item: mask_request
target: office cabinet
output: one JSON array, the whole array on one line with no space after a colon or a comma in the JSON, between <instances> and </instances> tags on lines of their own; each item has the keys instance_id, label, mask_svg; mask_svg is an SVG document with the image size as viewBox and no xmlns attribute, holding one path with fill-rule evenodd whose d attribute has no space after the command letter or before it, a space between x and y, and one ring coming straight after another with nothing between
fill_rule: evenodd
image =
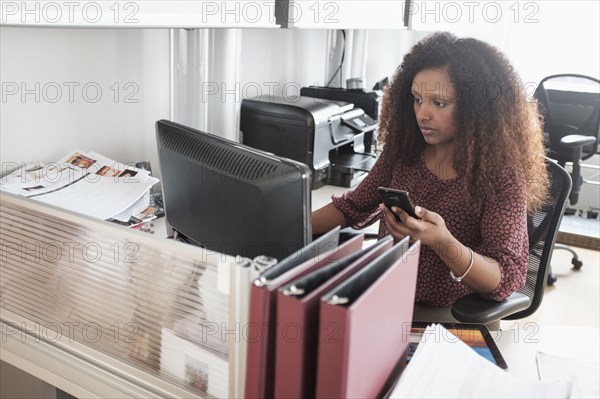
<instances>
[{"instance_id":1,"label":"office cabinet","mask_svg":"<svg viewBox=\"0 0 600 399\"><path fill-rule=\"evenodd\" d=\"M247 0L225 1L151 1L93 1L71 2L1 1L1 24L7 26L27 26L69 28L270 28L352 29L405 29L408 25L408 13L414 6L414 2L395 0L374 0L368 1L344 0L331 1L313 0L269 0L265 1Z\"/></svg>"}]
</instances>

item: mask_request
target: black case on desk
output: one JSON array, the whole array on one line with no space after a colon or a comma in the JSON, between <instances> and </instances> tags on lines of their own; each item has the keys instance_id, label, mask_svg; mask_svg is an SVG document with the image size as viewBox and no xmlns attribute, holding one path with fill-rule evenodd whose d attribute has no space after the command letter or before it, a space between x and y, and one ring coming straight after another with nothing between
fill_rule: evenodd
<instances>
[{"instance_id":1,"label":"black case on desk","mask_svg":"<svg viewBox=\"0 0 600 399\"><path fill-rule=\"evenodd\" d=\"M257 99L246 99L242 100L240 128L244 144L307 164L313 174L313 189L328 184L349 187L356 185L364 177L375 161L374 155L364 153L365 134L370 134L377 126L376 122L360 108L355 108L352 103L307 97L286 98L271 96L263 96Z\"/></svg>"}]
</instances>

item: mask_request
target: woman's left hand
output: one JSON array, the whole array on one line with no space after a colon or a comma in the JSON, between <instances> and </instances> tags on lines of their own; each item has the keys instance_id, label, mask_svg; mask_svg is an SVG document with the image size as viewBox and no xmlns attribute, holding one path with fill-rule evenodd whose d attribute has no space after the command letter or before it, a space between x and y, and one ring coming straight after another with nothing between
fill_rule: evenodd
<instances>
[{"instance_id":1,"label":"woman's left hand","mask_svg":"<svg viewBox=\"0 0 600 399\"><path fill-rule=\"evenodd\" d=\"M451 239L451 235L446 227L444 219L438 214L432 211L427 210L419 206L415 207L415 213L419 219L412 217L400 208L392 207L392 211L381 203L380 208L385 216L385 223L388 231L396 241L408 236L415 240L420 240L422 244L432 247L436 245L442 245L447 241ZM397 221L394 214L398 215L401 221Z\"/></svg>"}]
</instances>

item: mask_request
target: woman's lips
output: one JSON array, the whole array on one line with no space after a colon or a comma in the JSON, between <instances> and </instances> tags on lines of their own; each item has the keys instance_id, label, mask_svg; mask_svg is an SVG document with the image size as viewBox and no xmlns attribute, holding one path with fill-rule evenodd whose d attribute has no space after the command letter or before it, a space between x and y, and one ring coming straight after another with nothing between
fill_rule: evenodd
<instances>
[{"instance_id":1,"label":"woman's lips","mask_svg":"<svg viewBox=\"0 0 600 399\"><path fill-rule=\"evenodd\" d=\"M435 130L430 127L426 126L421 126L420 128L423 134L425 134L425 135L433 133Z\"/></svg>"}]
</instances>

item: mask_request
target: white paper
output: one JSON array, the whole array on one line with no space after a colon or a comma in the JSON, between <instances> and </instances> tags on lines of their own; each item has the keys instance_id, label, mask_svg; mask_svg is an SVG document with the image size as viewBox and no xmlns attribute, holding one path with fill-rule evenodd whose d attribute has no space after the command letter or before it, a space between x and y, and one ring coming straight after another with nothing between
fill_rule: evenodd
<instances>
[{"instance_id":1,"label":"white paper","mask_svg":"<svg viewBox=\"0 0 600 399\"><path fill-rule=\"evenodd\" d=\"M600 398L600 366L598 362L583 361L575 359L560 357L545 353L538 352L536 356L536 360L541 381L570 381L572 384L571 398Z\"/></svg>"},{"instance_id":2,"label":"white paper","mask_svg":"<svg viewBox=\"0 0 600 399\"><path fill-rule=\"evenodd\" d=\"M54 192L36 197L33 199L46 203L71 210L82 214L101 219L108 219L126 209L139 199L151 186L151 184L126 184L123 182L116 182L111 178L100 178L98 181L92 182L84 180L76 184L71 185Z\"/></svg>"},{"instance_id":3,"label":"white paper","mask_svg":"<svg viewBox=\"0 0 600 399\"><path fill-rule=\"evenodd\" d=\"M120 213L112 216L112 220L113 219L123 222L128 222L132 216L140 213L147 209L149 205L150 201L150 190L148 190L131 206Z\"/></svg>"},{"instance_id":4,"label":"white paper","mask_svg":"<svg viewBox=\"0 0 600 399\"><path fill-rule=\"evenodd\" d=\"M83 178L88 172L84 169L71 165L65 165L57 163L27 163L12 173L3 177L0 186L1 190L24 196L30 197L54 191L73 183Z\"/></svg>"},{"instance_id":5,"label":"white paper","mask_svg":"<svg viewBox=\"0 0 600 399\"><path fill-rule=\"evenodd\" d=\"M392 398L420 397L437 398L568 398L570 391L570 383L545 382L522 379L499 368L477 354L463 342L439 325L432 325L427 328L420 343L391 395Z\"/></svg>"}]
</instances>

